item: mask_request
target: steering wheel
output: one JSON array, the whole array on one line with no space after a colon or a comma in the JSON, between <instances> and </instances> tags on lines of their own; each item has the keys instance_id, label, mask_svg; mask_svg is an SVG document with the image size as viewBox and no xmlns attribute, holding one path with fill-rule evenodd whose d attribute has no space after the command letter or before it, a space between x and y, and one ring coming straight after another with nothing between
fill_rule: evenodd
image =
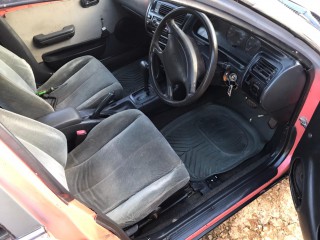
<instances>
[{"instance_id":1,"label":"steering wheel","mask_svg":"<svg viewBox=\"0 0 320 240\"><path fill-rule=\"evenodd\" d=\"M216 36L214 28L208 17L204 14L188 8L180 7L171 12L162 19L153 36L149 53L151 83L157 95L166 103L172 106L184 106L196 101L205 93L211 82L215 72L218 60L218 48ZM206 65L202 57L198 46L195 41L180 28L176 23L174 19L177 17L186 14L190 14L199 19L207 32L209 44L209 60ZM173 95L174 87L176 83L182 83L186 90L186 94L184 99L175 100ZM157 79L160 59L164 69L166 80L166 85L165 89L161 88ZM168 34L168 40L164 49L160 48L159 41L164 29ZM155 60L157 55L158 61Z\"/></svg>"}]
</instances>

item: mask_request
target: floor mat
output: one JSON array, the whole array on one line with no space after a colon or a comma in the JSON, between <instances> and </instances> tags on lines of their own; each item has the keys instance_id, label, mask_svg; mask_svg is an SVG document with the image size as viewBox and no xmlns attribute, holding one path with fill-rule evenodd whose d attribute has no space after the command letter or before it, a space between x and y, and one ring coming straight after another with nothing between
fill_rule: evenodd
<instances>
[{"instance_id":1,"label":"floor mat","mask_svg":"<svg viewBox=\"0 0 320 240\"><path fill-rule=\"evenodd\" d=\"M265 144L259 134L249 122L241 116L233 111L225 107L211 104L212 105L206 105L181 116L166 126L162 131L162 133L185 164L189 172L191 179L195 181L204 179L212 175L222 173L230 170L249 158L261 151Z\"/></svg>"},{"instance_id":2,"label":"floor mat","mask_svg":"<svg viewBox=\"0 0 320 240\"><path fill-rule=\"evenodd\" d=\"M140 61L142 60L138 60L136 61L118 69L113 72L113 74L121 84L123 86L124 92L123 90L123 95L124 97L129 95L134 92L142 88L143 88L144 84L143 74L140 68Z\"/></svg>"}]
</instances>

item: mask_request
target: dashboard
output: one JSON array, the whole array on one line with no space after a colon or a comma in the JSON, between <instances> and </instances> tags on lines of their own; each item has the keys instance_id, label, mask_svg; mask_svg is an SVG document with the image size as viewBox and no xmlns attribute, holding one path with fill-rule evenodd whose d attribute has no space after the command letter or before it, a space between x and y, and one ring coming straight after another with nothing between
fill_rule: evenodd
<instances>
[{"instance_id":1,"label":"dashboard","mask_svg":"<svg viewBox=\"0 0 320 240\"><path fill-rule=\"evenodd\" d=\"M139 16L144 17L146 13L148 6L151 0L118 0L118 1L124 8L129 10L129 11L134 13Z\"/></svg>"},{"instance_id":2,"label":"dashboard","mask_svg":"<svg viewBox=\"0 0 320 240\"><path fill-rule=\"evenodd\" d=\"M241 90L256 104L260 106L270 113L273 113L278 119L283 118L282 114L277 113L297 102L306 82L306 76L302 65L295 59L283 51L275 44L266 40L255 34L253 29L245 29L235 24L214 16L207 15L214 26L218 44L218 65L215 76L212 82L216 85L226 84L222 80L225 74L236 76L236 85ZM176 23L191 37L196 41L196 42L206 65L209 60L210 50L207 32L205 28L198 19L188 14L184 16L180 16L175 19ZM154 0L149 6L145 18L146 31L152 36L159 25L164 16L177 7L167 2ZM160 44L164 49L167 42L168 33L163 29Z\"/></svg>"},{"instance_id":3,"label":"dashboard","mask_svg":"<svg viewBox=\"0 0 320 240\"><path fill-rule=\"evenodd\" d=\"M226 28L228 29L225 34L220 28L218 32L220 40L221 43L226 46L225 42L229 43L229 47L235 48L232 50L238 49L243 50L246 55L251 56L255 54L261 49L262 45L261 41L256 37L249 34L245 31L233 25L231 25ZM197 36L203 39L204 40L208 40L208 36L206 30L203 26L200 26L195 32ZM225 35L225 39L221 39L224 37Z\"/></svg>"},{"instance_id":4,"label":"dashboard","mask_svg":"<svg viewBox=\"0 0 320 240\"><path fill-rule=\"evenodd\" d=\"M264 51L269 52L274 52L278 51L271 47L271 45L262 40L257 36L253 33L227 22L215 17L209 17L214 26L216 34L219 47L219 51L231 58L235 59L240 65L246 66L258 52ZM195 21L196 22L190 24L191 30L189 34L191 33L196 40L201 44L208 44L208 38L207 33L205 29L199 22Z\"/></svg>"}]
</instances>

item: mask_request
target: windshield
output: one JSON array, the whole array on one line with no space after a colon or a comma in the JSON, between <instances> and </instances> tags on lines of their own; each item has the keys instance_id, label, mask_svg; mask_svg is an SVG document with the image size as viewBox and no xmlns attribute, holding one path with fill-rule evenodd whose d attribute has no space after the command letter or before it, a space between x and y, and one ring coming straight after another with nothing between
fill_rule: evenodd
<instances>
[{"instance_id":1,"label":"windshield","mask_svg":"<svg viewBox=\"0 0 320 240\"><path fill-rule=\"evenodd\" d=\"M310 11L313 12L319 16L320 16L320 1L318 0L292 0L292 2L294 2L304 7Z\"/></svg>"},{"instance_id":2,"label":"windshield","mask_svg":"<svg viewBox=\"0 0 320 240\"><path fill-rule=\"evenodd\" d=\"M296 14L303 18L313 26L319 30L320 30L320 14L317 12L320 12L320 5L319 3L315 1L305 0L277 0L280 2L290 9Z\"/></svg>"},{"instance_id":3,"label":"windshield","mask_svg":"<svg viewBox=\"0 0 320 240\"><path fill-rule=\"evenodd\" d=\"M320 45L319 41L320 37L320 16L316 13L319 13L320 9L320 4L319 0L233 0L262 14L266 16L275 23L285 28L294 35L299 37L302 40L308 43L312 48L318 52L320 52ZM299 6L297 2L298 2L304 5L302 7L299 3Z\"/></svg>"},{"instance_id":4,"label":"windshield","mask_svg":"<svg viewBox=\"0 0 320 240\"><path fill-rule=\"evenodd\" d=\"M316 29L320 31L320 0L235 0L233 1L241 2L259 11L280 22L285 25L289 26L294 32L299 24L298 29L304 32L302 25L302 21L308 23Z\"/></svg>"}]
</instances>

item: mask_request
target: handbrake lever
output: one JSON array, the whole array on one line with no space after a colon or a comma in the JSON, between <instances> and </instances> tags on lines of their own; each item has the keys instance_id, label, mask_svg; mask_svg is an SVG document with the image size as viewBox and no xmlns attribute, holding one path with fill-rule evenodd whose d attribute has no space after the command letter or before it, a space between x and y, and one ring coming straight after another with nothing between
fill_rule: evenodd
<instances>
[{"instance_id":1,"label":"handbrake lever","mask_svg":"<svg viewBox=\"0 0 320 240\"><path fill-rule=\"evenodd\" d=\"M94 112L90 117L91 119L95 119L99 118L100 115L103 109L113 101L115 96L114 92L111 92L107 94L107 95L101 102L97 107Z\"/></svg>"}]
</instances>

